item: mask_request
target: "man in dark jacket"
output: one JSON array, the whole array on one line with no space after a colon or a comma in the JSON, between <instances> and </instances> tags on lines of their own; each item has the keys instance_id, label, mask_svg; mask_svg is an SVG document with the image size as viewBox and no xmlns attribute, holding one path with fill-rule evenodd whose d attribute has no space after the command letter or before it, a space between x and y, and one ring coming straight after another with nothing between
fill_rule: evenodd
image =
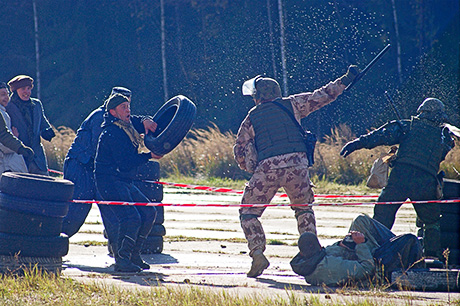
<instances>
[{"instance_id":1,"label":"man in dark jacket","mask_svg":"<svg viewBox=\"0 0 460 306\"><path fill-rule=\"evenodd\" d=\"M40 100L31 97L31 93L33 86L33 78L26 75L18 75L8 82L12 95L10 96L11 102L7 105L6 110L11 118L11 123L12 127L16 128L18 132L18 137L23 143L34 151L34 158L27 161L29 173L48 175L48 166L45 153L41 141L41 137L49 142L55 135L54 131L44 113L44 109Z\"/></svg>"},{"instance_id":2,"label":"man in dark jacket","mask_svg":"<svg viewBox=\"0 0 460 306\"><path fill-rule=\"evenodd\" d=\"M88 115L79 128L72 144L65 158L63 170L64 174L64 178L73 182L75 187L73 199L88 200L97 199L93 171L98 139L102 131L103 116L106 111L106 102ZM70 237L77 233L80 228L83 224L92 206L88 204L71 203L69 207L69 211L63 221L63 227L62 232L66 234ZM157 125L150 118L142 116L131 116L131 120L139 126L142 122L146 135L149 131L154 132ZM101 214L105 214L104 223L105 228L108 233L109 238L115 237L112 233L113 222L117 228L116 218L110 217L110 210L102 208ZM131 101L132 92L128 89L123 87L113 87L110 96L116 94L121 94L127 97Z\"/></svg>"},{"instance_id":3,"label":"man in dark jacket","mask_svg":"<svg viewBox=\"0 0 460 306\"><path fill-rule=\"evenodd\" d=\"M427 98L419 107L417 111L418 115L413 117L409 120L395 121L390 122L377 129L346 144L339 153L345 157L354 151L363 148L369 149L382 145L391 145L400 144L387 185L382 191L377 202L402 202L409 198L413 201L420 201L440 199L442 195L440 181L437 176L440 164L454 145L449 129L444 124L447 118L444 105L440 100L433 98ZM438 204L413 204L418 217L424 224L424 231L423 236L425 256L441 258L442 252L440 241L440 209ZM391 229L394 223L396 214L401 204L393 204L389 205L375 205L374 210L374 218Z\"/></svg>"},{"instance_id":4,"label":"man in dark jacket","mask_svg":"<svg viewBox=\"0 0 460 306\"><path fill-rule=\"evenodd\" d=\"M103 130L99 138L95 161L95 177L97 190L104 201L149 202L148 198L134 185L133 180L137 167L146 163L151 158L162 158L151 153L138 153L142 139L138 133L143 131L143 126L131 121L130 108L130 103L127 97L116 93L110 97L106 104L106 111L104 115ZM153 207L122 205L108 205L118 219L118 239L115 247L115 271L126 272L137 272L151 268L140 258L140 251L155 221L156 211Z\"/></svg>"}]
</instances>

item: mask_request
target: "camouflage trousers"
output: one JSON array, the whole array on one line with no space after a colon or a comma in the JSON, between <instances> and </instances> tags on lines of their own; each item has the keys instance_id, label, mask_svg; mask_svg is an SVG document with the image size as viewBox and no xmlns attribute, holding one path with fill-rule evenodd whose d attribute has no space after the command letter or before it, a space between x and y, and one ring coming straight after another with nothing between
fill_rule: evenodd
<instances>
[{"instance_id":1,"label":"camouflage trousers","mask_svg":"<svg viewBox=\"0 0 460 306\"><path fill-rule=\"evenodd\" d=\"M283 187L290 200L290 204L305 204L313 203L314 199L311 182L309 176L308 167L288 167L279 169L260 171L256 171L246 185L242 199L242 204L268 204L275 195L279 188ZM243 207L239 210L242 229L248 242L249 251L251 257L255 250L260 250L264 251L266 246L266 239L262 225L258 218L261 217L266 207ZM299 234L309 231L316 234L316 222L313 209L309 206L290 206L295 212Z\"/></svg>"}]
</instances>

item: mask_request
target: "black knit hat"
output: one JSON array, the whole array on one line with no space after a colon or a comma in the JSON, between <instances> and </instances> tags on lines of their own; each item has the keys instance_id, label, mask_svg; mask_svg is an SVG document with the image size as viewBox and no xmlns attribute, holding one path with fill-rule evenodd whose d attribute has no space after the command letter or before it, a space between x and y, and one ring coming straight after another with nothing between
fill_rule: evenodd
<instances>
[{"instance_id":1,"label":"black knit hat","mask_svg":"<svg viewBox=\"0 0 460 306\"><path fill-rule=\"evenodd\" d=\"M118 94L120 94L126 96L126 97L130 98L132 94L131 90L128 89L124 87L113 87L112 90L111 95Z\"/></svg>"},{"instance_id":2,"label":"black knit hat","mask_svg":"<svg viewBox=\"0 0 460 306\"><path fill-rule=\"evenodd\" d=\"M298 242L298 246L302 255L307 258L309 258L320 252L322 248L316 235L312 233L308 232L304 232L299 238Z\"/></svg>"},{"instance_id":3,"label":"black knit hat","mask_svg":"<svg viewBox=\"0 0 460 306\"><path fill-rule=\"evenodd\" d=\"M125 96L120 94L114 94L109 97L106 103L106 110L109 111L110 109L114 109L119 105L125 102L128 102L129 104L129 100L128 97Z\"/></svg>"}]
</instances>

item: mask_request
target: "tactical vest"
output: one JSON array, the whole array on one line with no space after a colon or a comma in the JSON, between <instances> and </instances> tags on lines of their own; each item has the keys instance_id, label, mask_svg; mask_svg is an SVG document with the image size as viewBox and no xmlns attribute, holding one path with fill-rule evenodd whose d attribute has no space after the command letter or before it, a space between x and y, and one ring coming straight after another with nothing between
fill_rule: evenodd
<instances>
[{"instance_id":1,"label":"tactical vest","mask_svg":"<svg viewBox=\"0 0 460 306\"><path fill-rule=\"evenodd\" d=\"M428 124L427 121L416 118L412 118L411 127L410 131L406 134L404 139L400 144L397 155L398 156L396 162L399 162L413 165L426 171L433 175L437 174L439 170L439 166L444 157L444 151L445 152L442 127Z\"/></svg>"},{"instance_id":2,"label":"tactical vest","mask_svg":"<svg viewBox=\"0 0 460 306\"><path fill-rule=\"evenodd\" d=\"M296 152L307 152L306 147L298 128L286 112L273 103L266 102L258 105L251 109L249 113L249 117L255 132L255 144L258 155L258 162L270 157ZM276 100L281 103L293 113L293 109L290 100L280 100Z\"/></svg>"}]
</instances>

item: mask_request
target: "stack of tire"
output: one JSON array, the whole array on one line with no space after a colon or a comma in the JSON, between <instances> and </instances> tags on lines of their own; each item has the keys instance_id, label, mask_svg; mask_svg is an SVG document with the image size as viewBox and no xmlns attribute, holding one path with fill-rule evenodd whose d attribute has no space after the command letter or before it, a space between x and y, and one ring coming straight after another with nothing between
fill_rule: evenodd
<instances>
[{"instance_id":1,"label":"stack of tire","mask_svg":"<svg viewBox=\"0 0 460 306\"><path fill-rule=\"evenodd\" d=\"M35 269L52 273L60 273L62 266L62 257L68 254L69 247L69 238L61 234L63 219L68 212L69 202L72 198L74 187L73 183L67 180L40 175L21 173L6 172L1 175L0 183L0 273L22 274L25 269Z\"/></svg>"},{"instance_id":2,"label":"stack of tire","mask_svg":"<svg viewBox=\"0 0 460 306\"><path fill-rule=\"evenodd\" d=\"M441 245L443 249L449 248L450 253L449 256L449 265L460 265L460 203L450 203L446 204L440 204L441 212L441 218L440 222L441 232ZM444 179L443 195L443 199L449 200L450 199L460 199L460 180Z\"/></svg>"},{"instance_id":3,"label":"stack of tire","mask_svg":"<svg viewBox=\"0 0 460 306\"><path fill-rule=\"evenodd\" d=\"M160 167L158 162L154 161L149 161L148 163L140 167L139 167L134 184L145 194L151 203L160 203L163 199L163 185L156 183L159 179L160 175ZM164 206L156 206L157 214L152 230L147 238L141 251L142 254L152 254L161 253L163 250L163 245L164 241L162 237L166 235L166 230L163 224L164 222Z\"/></svg>"}]
</instances>

